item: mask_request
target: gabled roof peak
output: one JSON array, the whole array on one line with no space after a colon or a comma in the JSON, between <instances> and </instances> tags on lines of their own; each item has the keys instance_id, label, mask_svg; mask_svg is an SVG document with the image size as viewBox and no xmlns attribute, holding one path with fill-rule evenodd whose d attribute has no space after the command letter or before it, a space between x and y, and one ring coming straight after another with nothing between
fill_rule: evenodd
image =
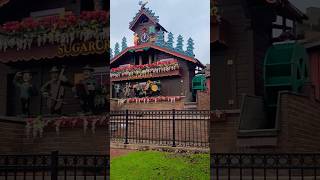
<instances>
[{"instance_id":1,"label":"gabled roof peak","mask_svg":"<svg viewBox=\"0 0 320 180\"><path fill-rule=\"evenodd\" d=\"M140 17L143 15L147 16L152 22L160 26L164 29L159 23L159 16L156 16L154 12L150 9L143 6L142 5L140 9L133 19L129 24L129 29L133 30L135 25L136 25Z\"/></svg>"}]
</instances>

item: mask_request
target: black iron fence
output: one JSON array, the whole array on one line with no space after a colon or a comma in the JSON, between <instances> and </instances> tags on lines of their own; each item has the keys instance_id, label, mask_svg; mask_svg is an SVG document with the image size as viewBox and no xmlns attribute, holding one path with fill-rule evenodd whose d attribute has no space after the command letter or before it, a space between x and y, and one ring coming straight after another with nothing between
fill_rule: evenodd
<instances>
[{"instance_id":1,"label":"black iron fence","mask_svg":"<svg viewBox=\"0 0 320 180\"><path fill-rule=\"evenodd\" d=\"M126 110L124 111L112 111L110 118L110 130L112 141L117 142L122 142L126 144L133 143L161 145L172 146L208 147L209 147L209 133L210 111L200 110L149 110L145 111L135 110Z\"/></svg>"},{"instance_id":2,"label":"black iron fence","mask_svg":"<svg viewBox=\"0 0 320 180\"><path fill-rule=\"evenodd\" d=\"M0 180L20 180L38 180L56 180L60 179L65 180L70 180L68 179L77 180L79 179L84 180L105 180L109 179L109 155L68 155L58 154L58 152L53 152L50 154L24 155L0 155Z\"/></svg>"},{"instance_id":3,"label":"black iron fence","mask_svg":"<svg viewBox=\"0 0 320 180\"><path fill-rule=\"evenodd\" d=\"M313 180L320 179L320 154L211 154L211 179L216 180L264 180L268 179L283 180L309 180Z\"/></svg>"}]
</instances>

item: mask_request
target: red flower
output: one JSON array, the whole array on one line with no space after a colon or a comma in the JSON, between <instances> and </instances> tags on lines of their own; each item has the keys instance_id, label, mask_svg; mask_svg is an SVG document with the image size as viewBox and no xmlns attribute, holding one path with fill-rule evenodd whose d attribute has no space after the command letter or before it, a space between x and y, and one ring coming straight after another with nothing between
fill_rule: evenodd
<instances>
[{"instance_id":1,"label":"red flower","mask_svg":"<svg viewBox=\"0 0 320 180\"><path fill-rule=\"evenodd\" d=\"M19 31L19 30L21 27L19 22L17 21L11 21L13 22L8 22L3 25L3 28L4 30L9 32L14 31Z\"/></svg>"}]
</instances>

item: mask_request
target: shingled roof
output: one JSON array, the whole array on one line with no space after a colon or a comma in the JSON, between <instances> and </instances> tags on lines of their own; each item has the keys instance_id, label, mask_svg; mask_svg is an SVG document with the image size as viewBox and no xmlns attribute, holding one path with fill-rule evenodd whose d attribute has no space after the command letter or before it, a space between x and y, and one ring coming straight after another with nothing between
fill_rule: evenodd
<instances>
[{"instance_id":1,"label":"shingled roof","mask_svg":"<svg viewBox=\"0 0 320 180\"><path fill-rule=\"evenodd\" d=\"M133 19L129 24L129 28L130 30L134 30L135 25L139 22L138 21L143 15L150 19L153 23L159 26L163 31L167 32L167 30L159 24L159 16L155 16L155 13L150 10L149 8L141 7L141 8L138 13L137 13Z\"/></svg>"}]
</instances>

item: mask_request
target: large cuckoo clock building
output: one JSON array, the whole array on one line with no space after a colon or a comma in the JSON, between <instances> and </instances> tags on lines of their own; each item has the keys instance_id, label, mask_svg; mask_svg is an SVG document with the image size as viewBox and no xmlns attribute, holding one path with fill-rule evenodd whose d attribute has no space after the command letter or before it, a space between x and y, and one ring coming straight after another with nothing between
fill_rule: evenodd
<instances>
[{"instance_id":1,"label":"large cuckoo clock building","mask_svg":"<svg viewBox=\"0 0 320 180\"><path fill-rule=\"evenodd\" d=\"M202 63L195 57L194 51L194 42L190 37L186 42L186 47L183 47L183 37L179 34L174 43L174 35L165 28L159 23L159 17L150 9L142 5L140 10L129 24L129 28L133 33L133 37L134 45L129 47L126 44L126 38L123 38L121 46L117 42L113 50L115 54L110 56L112 98L113 107L132 108L148 108L155 109L172 108L172 106L167 106L162 104L177 105L176 108L180 109L176 103L190 102L195 100L195 93L192 89L192 80L197 70L204 67ZM139 107L136 104L145 104L145 106ZM130 106L130 104L135 104L135 106Z\"/></svg>"},{"instance_id":2,"label":"large cuckoo clock building","mask_svg":"<svg viewBox=\"0 0 320 180\"><path fill-rule=\"evenodd\" d=\"M87 70L92 70L92 74L96 77L99 87L105 87L108 81L106 77L108 62L105 58L107 50L109 49L109 34L107 4L100 0L54 1L47 1L33 0L29 2L25 2L13 0L3 2L0 13L0 101L2 102L0 106L0 115L5 116L18 116L27 114L31 116L54 114L74 115L84 110L80 105L81 100L76 95L72 88L83 79L83 70L88 65ZM58 86L57 91L53 92L53 88L49 86L43 87L52 79L52 74L56 74L61 77L64 76L70 86L64 88L64 84L57 81ZM23 88L14 83L15 80L21 84L24 74L30 74L24 76L30 76L29 84L33 87L34 93L31 95ZM60 98L62 103L57 113L50 109L49 104L56 104L48 101L60 102ZM22 107L25 105L20 98L25 98L28 105L24 113ZM62 96L58 98L55 92L59 92ZM45 91L52 91L47 96Z\"/></svg>"}]
</instances>

